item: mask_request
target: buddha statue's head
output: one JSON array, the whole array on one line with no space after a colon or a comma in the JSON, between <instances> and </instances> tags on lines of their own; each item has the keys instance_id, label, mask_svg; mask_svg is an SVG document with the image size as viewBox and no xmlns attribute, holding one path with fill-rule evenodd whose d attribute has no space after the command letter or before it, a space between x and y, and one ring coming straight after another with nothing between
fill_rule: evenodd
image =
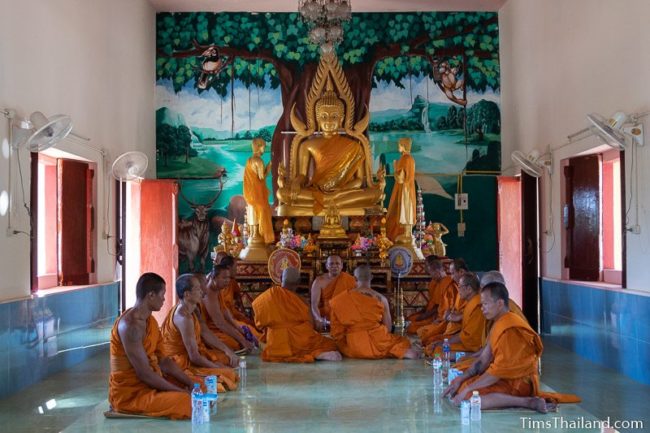
<instances>
[{"instance_id":1,"label":"buddha statue's head","mask_svg":"<svg viewBox=\"0 0 650 433\"><path fill-rule=\"evenodd\" d=\"M412 143L412 139L408 137L403 137L398 140L399 151L405 153L410 153L411 151Z\"/></svg>"},{"instance_id":2,"label":"buddha statue's head","mask_svg":"<svg viewBox=\"0 0 650 433\"><path fill-rule=\"evenodd\" d=\"M252 148L253 154L259 156L263 154L265 150L266 144L265 140L262 138L258 137L253 139L252 144Z\"/></svg>"},{"instance_id":3,"label":"buddha statue's head","mask_svg":"<svg viewBox=\"0 0 650 433\"><path fill-rule=\"evenodd\" d=\"M332 84L329 78L328 79L326 89L315 105L316 120L318 124L320 131L327 137L337 134L344 118L344 104L334 91Z\"/></svg>"}]
</instances>

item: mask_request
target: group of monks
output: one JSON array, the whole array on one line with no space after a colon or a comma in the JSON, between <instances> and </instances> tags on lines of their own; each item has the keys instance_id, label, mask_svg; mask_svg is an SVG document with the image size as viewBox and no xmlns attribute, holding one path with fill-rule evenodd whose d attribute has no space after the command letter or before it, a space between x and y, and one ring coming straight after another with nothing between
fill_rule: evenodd
<instances>
[{"instance_id":1,"label":"group of monks","mask_svg":"<svg viewBox=\"0 0 650 433\"><path fill-rule=\"evenodd\" d=\"M203 383L204 376L217 375L220 393L236 389L240 378L235 369L240 361L238 354L252 352L260 344L262 361L282 362L340 361L343 357L369 359L391 358L418 359L423 351L431 357L441 350L442 342L447 339L453 351L468 354L454 366L464 372L444 391L457 405L478 389L482 398L482 408L525 407L546 413L557 402L579 402L576 396L541 393L539 389L538 364L543 348L539 336L529 325L518 306L510 299L501 274L495 271L487 272L480 282L460 258L453 261L447 276L442 262L434 256L427 257L427 268L432 277L428 289L429 299L425 309L410 316L407 331L411 338L391 333L392 321L387 298L371 288L372 270L366 265L355 268L353 276L344 271L340 256L330 256L326 261L327 272L315 279L311 289L311 304L295 293L300 283L299 269L284 269L281 284L270 287L252 302L254 322L245 314L235 276L235 260L224 254L215 259L216 265L207 277L201 274L183 274L176 281L177 304L171 309L160 328L152 315L164 305L165 282L158 274L148 273L141 276L136 287L136 303L115 321L110 343L109 401L114 412L183 419L190 416L190 391L194 383Z\"/></svg>"}]
</instances>

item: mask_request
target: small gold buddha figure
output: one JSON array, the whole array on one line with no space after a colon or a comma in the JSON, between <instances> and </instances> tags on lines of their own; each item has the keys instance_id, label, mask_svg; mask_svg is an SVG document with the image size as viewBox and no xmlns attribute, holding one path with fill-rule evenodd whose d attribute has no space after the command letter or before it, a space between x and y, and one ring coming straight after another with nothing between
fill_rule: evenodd
<instances>
[{"instance_id":1,"label":"small gold buddha figure","mask_svg":"<svg viewBox=\"0 0 650 433\"><path fill-rule=\"evenodd\" d=\"M433 240L433 246L432 248L433 254L439 257L446 257L446 244L442 240L442 236L448 234L449 231L444 224L437 222L428 226L426 230L432 236Z\"/></svg>"},{"instance_id":2,"label":"small gold buddha figure","mask_svg":"<svg viewBox=\"0 0 650 433\"><path fill-rule=\"evenodd\" d=\"M231 226L227 222L223 222L221 229L221 233L217 237L218 244L215 250L222 251L226 252L226 253L230 254L230 247L232 243Z\"/></svg>"},{"instance_id":3,"label":"small gold buddha figure","mask_svg":"<svg viewBox=\"0 0 650 433\"><path fill-rule=\"evenodd\" d=\"M278 215L303 216L323 215L328 202L335 200L341 215L365 215L367 211L380 211L384 195L382 182L375 183L371 170L371 156L368 140L363 133L366 129L369 121L368 115L354 125L354 101L346 79L335 56L326 54L321 60L306 102L306 125L299 120L293 108L291 114L291 121L296 134L291 144L289 174L284 166L279 170L277 195L279 202Z\"/></svg>"},{"instance_id":4,"label":"small gold buddha figure","mask_svg":"<svg viewBox=\"0 0 650 433\"><path fill-rule=\"evenodd\" d=\"M330 201L327 208L327 212L324 218L324 223L320 230L320 238L347 238L347 235L341 224L341 220L338 208L336 204L332 201Z\"/></svg>"},{"instance_id":5,"label":"small gold buddha figure","mask_svg":"<svg viewBox=\"0 0 650 433\"><path fill-rule=\"evenodd\" d=\"M304 253L308 256L312 256L317 252L318 246L317 246L311 233L308 236L306 244L304 248L303 249Z\"/></svg>"}]
</instances>

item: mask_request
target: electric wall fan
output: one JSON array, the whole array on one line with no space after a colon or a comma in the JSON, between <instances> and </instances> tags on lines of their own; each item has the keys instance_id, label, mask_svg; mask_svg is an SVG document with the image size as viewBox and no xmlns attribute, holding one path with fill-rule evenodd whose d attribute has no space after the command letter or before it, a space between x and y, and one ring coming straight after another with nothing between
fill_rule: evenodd
<instances>
[{"instance_id":1,"label":"electric wall fan","mask_svg":"<svg viewBox=\"0 0 650 433\"><path fill-rule=\"evenodd\" d=\"M540 156L538 151L532 151L531 153L527 154L517 150L512 152L511 157L514 163L525 172L531 176L537 178L541 177L543 175L545 168L551 173L551 159L546 157L546 155Z\"/></svg>"},{"instance_id":2,"label":"electric wall fan","mask_svg":"<svg viewBox=\"0 0 650 433\"><path fill-rule=\"evenodd\" d=\"M148 164L148 158L144 153L137 151L131 151L124 153L116 158L112 165L112 174L115 179L122 181L130 181L142 179L146 171Z\"/></svg>"}]
</instances>

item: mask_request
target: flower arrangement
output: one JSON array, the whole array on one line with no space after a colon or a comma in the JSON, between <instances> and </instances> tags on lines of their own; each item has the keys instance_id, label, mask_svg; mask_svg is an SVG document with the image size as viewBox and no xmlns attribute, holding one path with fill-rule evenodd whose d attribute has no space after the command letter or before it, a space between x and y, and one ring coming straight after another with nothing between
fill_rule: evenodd
<instances>
[{"instance_id":1,"label":"flower arrangement","mask_svg":"<svg viewBox=\"0 0 650 433\"><path fill-rule=\"evenodd\" d=\"M374 239L361 236L359 233L354 243L350 248L354 251L359 251L364 252L373 247L374 243Z\"/></svg>"}]
</instances>

